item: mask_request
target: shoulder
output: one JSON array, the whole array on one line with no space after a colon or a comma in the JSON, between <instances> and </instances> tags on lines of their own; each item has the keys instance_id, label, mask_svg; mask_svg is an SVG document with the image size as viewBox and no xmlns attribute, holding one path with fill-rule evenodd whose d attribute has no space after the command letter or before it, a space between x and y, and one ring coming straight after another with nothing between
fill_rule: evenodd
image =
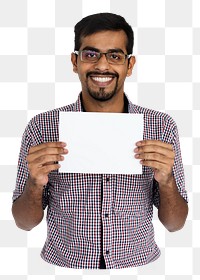
<instances>
[{"instance_id":1,"label":"shoulder","mask_svg":"<svg viewBox=\"0 0 200 280\"><path fill-rule=\"evenodd\" d=\"M159 111L147 108L134 104L130 101L129 102L129 113L142 114L144 115L144 121L147 122L152 123L152 125L155 121L157 124L157 125L161 123L164 124L168 124L172 126L172 127L176 127L176 123L174 119L168 114L164 112Z\"/></svg>"},{"instance_id":2,"label":"shoulder","mask_svg":"<svg viewBox=\"0 0 200 280\"><path fill-rule=\"evenodd\" d=\"M62 107L47 111L39 114L33 117L28 123L24 132L23 137L26 141L28 141L32 143L32 145L36 145L41 143L44 142L49 142L58 141L59 139L59 112L76 111L81 111L81 104L79 98L76 102Z\"/></svg>"},{"instance_id":3,"label":"shoulder","mask_svg":"<svg viewBox=\"0 0 200 280\"><path fill-rule=\"evenodd\" d=\"M81 105L80 98L77 98L79 99L75 102L71 104L57 108L55 108L55 109L40 113L41 114L36 115L30 120L28 125L40 125L57 124L59 121L59 112L81 111Z\"/></svg>"},{"instance_id":4,"label":"shoulder","mask_svg":"<svg viewBox=\"0 0 200 280\"><path fill-rule=\"evenodd\" d=\"M178 132L177 126L175 121L171 116L164 112L162 112L136 105L129 101L129 113L138 114L143 114L144 118L144 139L155 139L160 140L166 142L172 142L172 138L173 139L177 138Z\"/></svg>"}]
</instances>

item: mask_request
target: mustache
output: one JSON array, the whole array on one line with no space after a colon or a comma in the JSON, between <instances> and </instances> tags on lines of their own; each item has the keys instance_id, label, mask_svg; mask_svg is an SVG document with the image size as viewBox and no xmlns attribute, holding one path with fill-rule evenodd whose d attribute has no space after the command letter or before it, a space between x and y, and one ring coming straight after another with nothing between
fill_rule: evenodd
<instances>
[{"instance_id":1,"label":"mustache","mask_svg":"<svg viewBox=\"0 0 200 280\"><path fill-rule=\"evenodd\" d=\"M104 76L112 76L118 78L119 78L119 74L117 73L105 72L91 71L87 73L86 76L87 78L92 75L97 76L99 75Z\"/></svg>"}]
</instances>

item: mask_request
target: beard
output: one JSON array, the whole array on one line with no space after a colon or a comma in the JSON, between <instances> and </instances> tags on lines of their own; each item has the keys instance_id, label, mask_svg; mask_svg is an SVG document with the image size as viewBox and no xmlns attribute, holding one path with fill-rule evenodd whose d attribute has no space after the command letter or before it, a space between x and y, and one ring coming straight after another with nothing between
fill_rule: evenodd
<instances>
[{"instance_id":1,"label":"beard","mask_svg":"<svg viewBox=\"0 0 200 280\"><path fill-rule=\"evenodd\" d=\"M105 88L100 88L98 89L100 90L96 91L91 90L88 86L88 91L89 95L95 99L95 100L100 101L107 101L111 99L112 97L116 95L117 89L117 82L116 85L113 91L106 92Z\"/></svg>"},{"instance_id":2,"label":"beard","mask_svg":"<svg viewBox=\"0 0 200 280\"><path fill-rule=\"evenodd\" d=\"M114 89L110 91L107 91L107 89L103 87L99 87L98 91L97 89L96 91L91 88L88 82L88 78L86 84L87 88L87 90L88 94L93 98L98 101L104 102L109 100L113 98L116 95L118 87L118 80L119 76L116 72L116 74L111 74L116 77L116 81ZM112 75L109 73L104 73L104 75ZM88 73L87 78L90 77L88 76L92 73Z\"/></svg>"}]
</instances>

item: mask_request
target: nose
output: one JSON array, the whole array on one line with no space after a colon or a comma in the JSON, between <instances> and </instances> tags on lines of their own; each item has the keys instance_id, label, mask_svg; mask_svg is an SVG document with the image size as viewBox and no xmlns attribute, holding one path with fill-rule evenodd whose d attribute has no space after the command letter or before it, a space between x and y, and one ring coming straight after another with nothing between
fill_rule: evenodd
<instances>
[{"instance_id":1,"label":"nose","mask_svg":"<svg viewBox=\"0 0 200 280\"><path fill-rule=\"evenodd\" d=\"M101 57L99 59L95 64L95 69L102 71L105 71L109 69L110 65L108 62L105 54L101 54Z\"/></svg>"}]
</instances>

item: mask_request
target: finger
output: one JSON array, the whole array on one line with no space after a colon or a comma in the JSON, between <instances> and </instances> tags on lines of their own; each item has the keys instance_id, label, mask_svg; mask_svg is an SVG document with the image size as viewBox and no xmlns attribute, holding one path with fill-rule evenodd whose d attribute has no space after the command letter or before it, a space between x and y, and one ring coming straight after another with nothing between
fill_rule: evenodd
<instances>
[{"instance_id":1,"label":"finger","mask_svg":"<svg viewBox=\"0 0 200 280\"><path fill-rule=\"evenodd\" d=\"M56 164L58 164L58 161L51 161L53 162L48 162L43 165L44 166Z\"/></svg>"},{"instance_id":2,"label":"finger","mask_svg":"<svg viewBox=\"0 0 200 280\"><path fill-rule=\"evenodd\" d=\"M30 162L34 161L39 158L44 156L57 155L64 155L68 153L68 150L64 148L44 148L40 150L38 150L34 152L29 153L26 159L27 159L28 162Z\"/></svg>"},{"instance_id":3,"label":"finger","mask_svg":"<svg viewBox=\"0 0 200 280\"><path fill-rule=\"evenodd\" d=\"M40 150L47 148L62 148L66 147L66 143L64 142L45 142L47 143L43 143L35 146L30 147L29 152L32 153L33 153Z\"/></svg>"},{"instance_id":4,"label":"finger","mask_svg":"<svg viewBox=\"0 0 200 280\"><path fill-rule=\"evenodd\" d=\"M29 178L31 178L31 181L34 182L35 185L39 185L44 186L48 181L48 174L53 171L59 169L61 165L57 163L53 163L53 164L46 165L36 169L30 170L29 171Z\"/></svg>"},{"instance_id":5,"label":"finger","mask_svg":"<svg viewBox=\"0 0 200 280\"><path fill-rule=\"evenodd\" d=\"M31 162L28 162L28 166L29 170L37 169L40 168L45 165L49 165L49 164L64 160L64 157L61 155L45 155L43 156L42 156L38 158Z\"/></svg>"},{"instance_id":6,"label":"finger","mask_svg":"<svg viewBox=\"0 0 200 280\"><path fill-rule=\"evenodd\" d=\"M60 164L56 163L52 164L51 164L43 166L39 169L39 172L38 170L36 175L35 173L35 177L39 177L40 175L44 176L42 175L47 175L51 172L55 170L58 170L61 166ZM32 177L33 175L34 171L33 173L32 171Z\"/></svg>"},{"instance_id":7,"label":"finger","mask_svg":"<svg viewBox=\"0 0 200 280\"><path fill-rule=\"evenodd\" d=\"M164 141L156 140L140 140L142 141L138 141L136 144L137 147L147 146L149 145L158 146L171 150L173 150L173 146L171 144L163 142Z\"/></svg>"},{"instance_id":8,"label":"finger","mask_svg":"<svg viewBox=\"0 0 200 280\"><path fill-rule=\"evenodd\" d=\"M171 166L173 166L174 162L174 159L172 158L166 157L165 155L154 153L143 153L141 154L137 154L136 153L135 158L140 159L146 161L156 161L160 163L167 164Z\"/></svg>"},{"instance_id":9,"label":"finger","mask_svg":"<svg viewBox=\"0 0 200 280\"><path fill-rule=\"evenodd\" d=\"M165 164L160 162L147 160L141 160L140 163L144 166L152 168L152 169L160 171L166 174L170 174L172 171L172 166L170 165Z\"/></svg>"},{"instance_id":10,"label":"finger","mask_svg":"<svg viewBox=\"0 0 200 280\"><path fill-rule=\"evenodd\" d=\"M163 155L170 158L174 158L174 153L173 149L169 149L165 147L157 145L146 145L144 146L139 146L134 149L134 152L138 154L147 153L155 153Z\"/></svg>"}]
</instances>

